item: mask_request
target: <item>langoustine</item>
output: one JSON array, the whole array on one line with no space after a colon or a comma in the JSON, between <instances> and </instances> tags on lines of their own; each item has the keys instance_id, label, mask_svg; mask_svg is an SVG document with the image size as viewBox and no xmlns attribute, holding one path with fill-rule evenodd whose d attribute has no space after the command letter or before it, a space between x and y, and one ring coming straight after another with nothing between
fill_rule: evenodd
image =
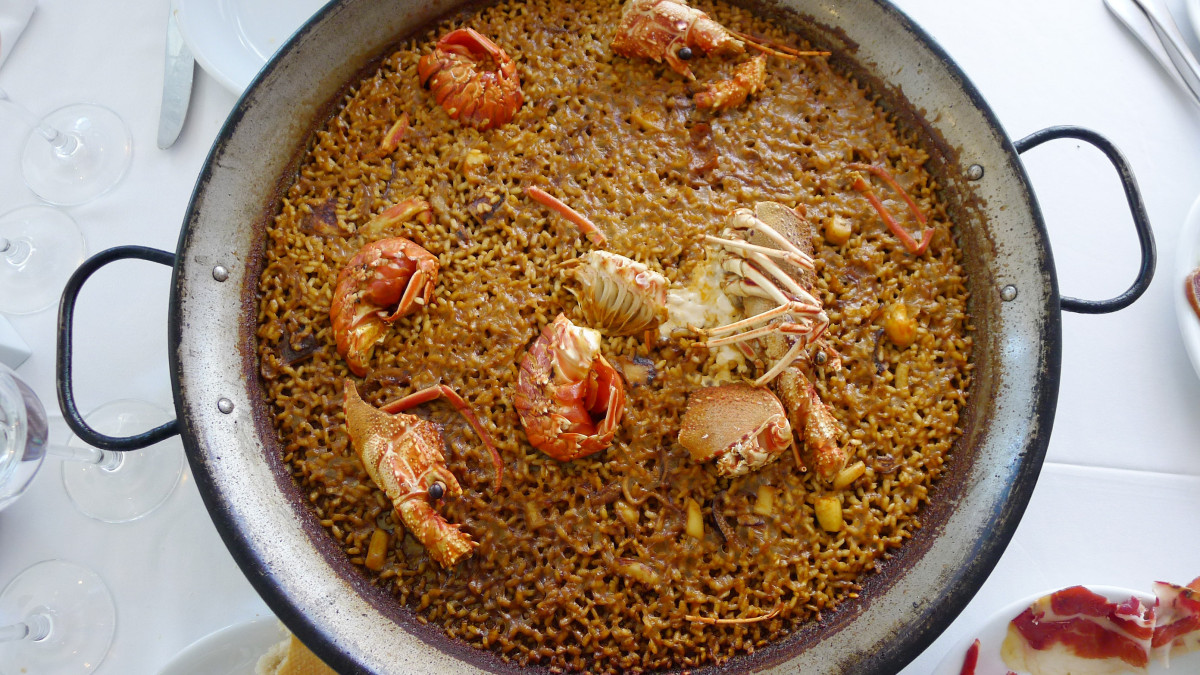
<instances>
[{"instance_id":1,"label":"langoustine","mask_svg":"<svg viewBox=\"0 0 1200 675\"><path fill-rule=\"evenodd\" d=\"M445 35L438 41L433 52L422 57L418 64L418 73L421 84L429 88L438 104L442 106L451 118L476 129L485 130L504 125L511 121L524 101L515 63L502 49L487 37L470 28L460 28Z\"/></svg>"},{"instance_id":2,"label":"langoustine","mask_svg":"<svg viewBox=\"0 0 1200 675\"><path fill-rule=\"evenodd\" d=\"M473 552L477 545L459 526L448 522L433 508L433 503L445 497L462 496L462 488L453 473L447 468L443 453L443 440L437 425L402 411L444 396L468 421L484 443L492 458L496 472L495 485L499 486L503 473L503 466L493 441L464 401L451 389L443 385L428 388L378 408L362 400L353 381L348 379L344 383L344 415L352 444L371 478L389 496L398 517L411 534L427 549L431 558L444 567L451 567Z\"/></svg>"},{"instance_id":3,"label":"langoustine","mask_svg":"<svg viewBox=\"0 0 1200 675\"><path fill-rule=\"evenodd\" d=\"M369 361L375 345L382 340L389 326L400 318L418 311L428 305L432 298L439 268L438 259L421 246L404 237L392 237L367 244L356 253L339 272L331 305L330 315L338 351L354 374L361 376L367 374Z\"/></svg>"},{"instance_id":4,"label":"langoustine","mask_svg":"<svg viewBox=\"0 0 1200 675\"><path fill-rule=\"evenodd\" d=\"M659 62L665 60L674 71L691 80L696 78L685 62L693 57L693 49L703 54L726 55L742 54L745 50L743 42L706 14L678 0L627 0L622 11L622 19L609 46L614 53L631 58L647 58Z\"/></svg>"},{"instance_id":5,"label":"langoustine","mask_svg":"<svg viewBox=\"0 0 1200 675\"><path fill-rule=\"evenodd\" d=\"M599 452L610 445L617 431L624 411L625 393L620 374L600 353L600 333L593 329L576 326L560 313L553 322L545 327L531 345L520 365L517 388L513 400L530 444L559 461L569 461Z\"/></svg>"},{"instance_id":6,"label":"langoustine","mask_svg":"<svg viewBox=\"0 0 1200 675\"><path fill-rule=\"evenodd\" d=\"M568 289L575 295L587 324L605 334L621 336L636 335L651 328L665 318L669 282L664 276L627 257L605 251L594 250L561 266L578 280L580 287Z\"/></svg>"}]
</instances>

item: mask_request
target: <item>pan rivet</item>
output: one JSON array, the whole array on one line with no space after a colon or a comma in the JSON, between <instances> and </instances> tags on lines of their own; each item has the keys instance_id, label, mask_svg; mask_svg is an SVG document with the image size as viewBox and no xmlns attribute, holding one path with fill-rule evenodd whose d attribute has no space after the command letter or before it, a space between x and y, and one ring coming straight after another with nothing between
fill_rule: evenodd
<instances>
[{"instance_id":1,"label":"pan rivet","mask_svg":"<svg viewBox=\"0 0 1200 675\"><path fill-rule=\"evenodd\" d=\"M217 406L219 411L225 414L228 414L232 412L234 408L234 404L230 399L226 398L222 398L218 400Z\"/></svg>"},{"instance_id":2,"label":"pan rivet","mask_svg":"<svg viewBox=\"0 0 1200 675\"><path fill-rule=\"evenodd\" d=\"M214 267L212 272L213 278L219 282L225 282L229 277L229 273L228 269L220 265Z\"/></svg>"},{"instance_id":3,"label":"pan rivet","mask_svg":"<svg viewBox=\"0 0 1200 675\"><path fill-rule=\"evenodd\" d=\"M1018 292L1015 286L1011 285L1005 285L1001 291L1001 298L1005 301L1012 301L1018 296Z\"/></svg>"},{"instance_id":4,"label":"pan rivet","mask_svg":"<svg viewBox=\"0 0 1200 675\"><path fill-rule=\"evenodd\" d=\"M984 175L984 168L978 164L973 164L967 168L967 178L972 181L980 180Z\"/></svg>"}]
</instances>

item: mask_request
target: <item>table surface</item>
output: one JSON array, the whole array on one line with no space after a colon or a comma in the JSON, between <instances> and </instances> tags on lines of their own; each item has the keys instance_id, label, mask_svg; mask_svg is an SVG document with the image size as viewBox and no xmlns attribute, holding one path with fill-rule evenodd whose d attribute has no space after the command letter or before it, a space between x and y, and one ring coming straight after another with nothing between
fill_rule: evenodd
<instances>
[{"instance_id":1,"label":"table surface","mask_svg":"<svg viewBox=\"0 0 1200 675\"><path fill-rule=\"evenodd\" d=\"M1064 314L1060 398L1046 464L1023 520L993 574L950 628L902 673L923 675L995 610L1025 595L1080 582L1148 589L1154 580L1186 582L1200 573L1200 418L1200 382L1187 359L1172 304L1181 282L1171 274L1181 226L1200 189L1200 111L1106 10L1100 0L1011 0L1002 3L900 0L896 3L941 45L982 93L1012 139L1048 126L1076 123L1106 135L1125 153L1138 179L1160 250L1158 273L1145 296L1125 311L1099 316ZM173 250L195 178L236 97L198 68L189 115L178 144L166 151L156 148L167 0L127 0L119 4L43 0L0 75L0 87L38 114L78 100L101 103L117 111L133 130L134 158L130 173L115 190L87 204L66 209L84 229L90 253L129 243ZM162 509L133 524L103 524L79 514L63 491L58 460L50 459L24 498L0 514L0 585L37 560L59 558L87 564L107 581L116 599L119 620L114 646L98 673L155 673L191 642L228 625L269 614L220 541L188 472ZM77 400L85 412L114 399L135 398L172 408L167 362L168 269L128 261L102 270L83 292L76 325ZM1083 143L1057 142L1023 156L1045 215L1063 294L1093 299L1122 292L1137 272L1136 240L1116 176L1100 154ZM9 319L35 353L17 372L54 407L55 313L49 311ZM0 107L0 212L38 201L21 181L16 150L27 132L17 116ZM1193 40L1181 0L1169 2L1189 40ZM69 438L60 418L53 424L56 443Z\"/></svg>"}]
</instances>

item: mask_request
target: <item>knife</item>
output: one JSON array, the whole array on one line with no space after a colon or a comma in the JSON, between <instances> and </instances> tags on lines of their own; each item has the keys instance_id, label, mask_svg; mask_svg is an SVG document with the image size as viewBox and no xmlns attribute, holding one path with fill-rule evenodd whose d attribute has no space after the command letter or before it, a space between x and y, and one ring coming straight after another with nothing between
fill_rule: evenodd
<instances>
[{"instance_id":1,"label":"knife","mask_svg":"<svg viewBox=\"0 0 1200 675\"><path fill-rule=\"evenodd\" d=\"M166 149L172 146L178 137L185 119L191 94L194 71L194 58L184 41L175 18L175 9L171 8L168 18L165 57L163 92L157 140L157 144L160 149Z\"/></svg>"},{"instance_id":2,"label":"knife","mask_svg":"<svg viewBox=\"0 0 1200 675\"><path fill-rule=\"evenodd\" d=\"M1200 105L1200 66L1187 48L1173 23L1168 26L1144 0L1104 0L1111 12L1126 25L1168 72L1173 72L1183 84L1195 102ZM1149 23L1168 59L1163 58L1161 53L1154 49L1148 40L1133 23L1134 18L1125 13L1125 6L1118 7L1117 3L1130 2L1135 6Z\"/></svg>"}]
</instances>

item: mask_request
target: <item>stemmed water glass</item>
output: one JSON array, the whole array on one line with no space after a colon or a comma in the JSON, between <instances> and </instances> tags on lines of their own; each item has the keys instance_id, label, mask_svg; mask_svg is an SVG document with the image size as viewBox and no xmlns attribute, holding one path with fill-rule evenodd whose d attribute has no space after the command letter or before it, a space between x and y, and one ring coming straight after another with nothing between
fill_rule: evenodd
<instances>
[{"instance_id":1,"label":"stemmed water glass","mask_svg":"<svg viewBox=\"0 0 1200 675\"><path fill-rule=\"evenodd\" d=\"M115 608L110 592L94 572L69 562L53 560L35 564L16 577L0 593L0 663L18 673L86 673L95 669L107 654L115 631ZM30 483L48 451L48 428L44 409L33 391L5 367L0 366L0 509L14 502Z\"/></svg>"},{"instance_id":2,"label":"stemmed water glass","mask_svg":"<svg viewBox=\"0 0 1200 675\"><path fill-rule=\"evenodd\" d=\"M101 579L89 569L62 560L50 560L37 563L19 574L0 593L0 664L16 673L86 673L95 669L108 653L115 632L116 612L111 594Z\"/></svg>"},{"instance_id":3,"label":"stemmed water glass","mask_svg":"<svg viewBox=\"0 0 1200 675\"><path fill-rule=\"evenodd\" d=\"M160 442L153 449L125 452L106 451L89 446L77 437L72 437L65 448L51 446L50 453L72 461L62 462L62 478L67 494L78 510L89 517L108 523L122 523L136 520L152 512L165 502L178 485L184 464L184 456L181 443L177 437ZM85 420L92 429L104 434L116 436L130 435L171 421L171 416L160 408L144 401L124 399L105 404L85 416Z\"/></svg>"},{"instance_id":4,"label":"stemmed water glass","mask_svg":"<svg viewBox=\"0 0 1200 675\"><path fill-rule=\"evenodd\" d=\"M0 295L0 313L27 314L43 310L56 304L68 278L83 260L86 252L85 240L79 228L72 218L62 211L48 206L34 205L19 208L0 216L0 288L5 289Z\"/></svg>"},{"instance_id":5,"label":"stemmed water glass","mask_svg":"<svg viewBox=\"0 0 1200 675\"><path fill-rule=\"evenodd\" d=\"M7 93L0 89L0 100L9 104L32 128L21 150L22 173L29 188L43 200L58 205L82 204L108 191L122 179L128 169L132 155L132 139L128 127L115 112L102 106L91 104L73 104L58 109L41 118L9 99Z\"/></svg>"},{"instance_id":6,"label":"stemmed water glass","mask_svg":"<svg viewBox=\"0 0 1200 675\"><path fill-rule=\"evenodd\" d=\"M0 364L0 509L16 499L27 487L46 454L62 458L62 480L68 496L79 511L92 518L111 523L130 522L151 513L165 502L178 485L184 462L182 448L177 438L168 439L152 450L132 452L116 452L95 448L74 437L65 445L52 445L47 442L46 417L42 404L13 372ZM141 431L170 421L170 415L156 406L142 401L127 399L107 403L84 417L90 426L101 433L122 435ZM23 451L18 443L22 427L30 431Z\"/></svg>"}]
</instances>

